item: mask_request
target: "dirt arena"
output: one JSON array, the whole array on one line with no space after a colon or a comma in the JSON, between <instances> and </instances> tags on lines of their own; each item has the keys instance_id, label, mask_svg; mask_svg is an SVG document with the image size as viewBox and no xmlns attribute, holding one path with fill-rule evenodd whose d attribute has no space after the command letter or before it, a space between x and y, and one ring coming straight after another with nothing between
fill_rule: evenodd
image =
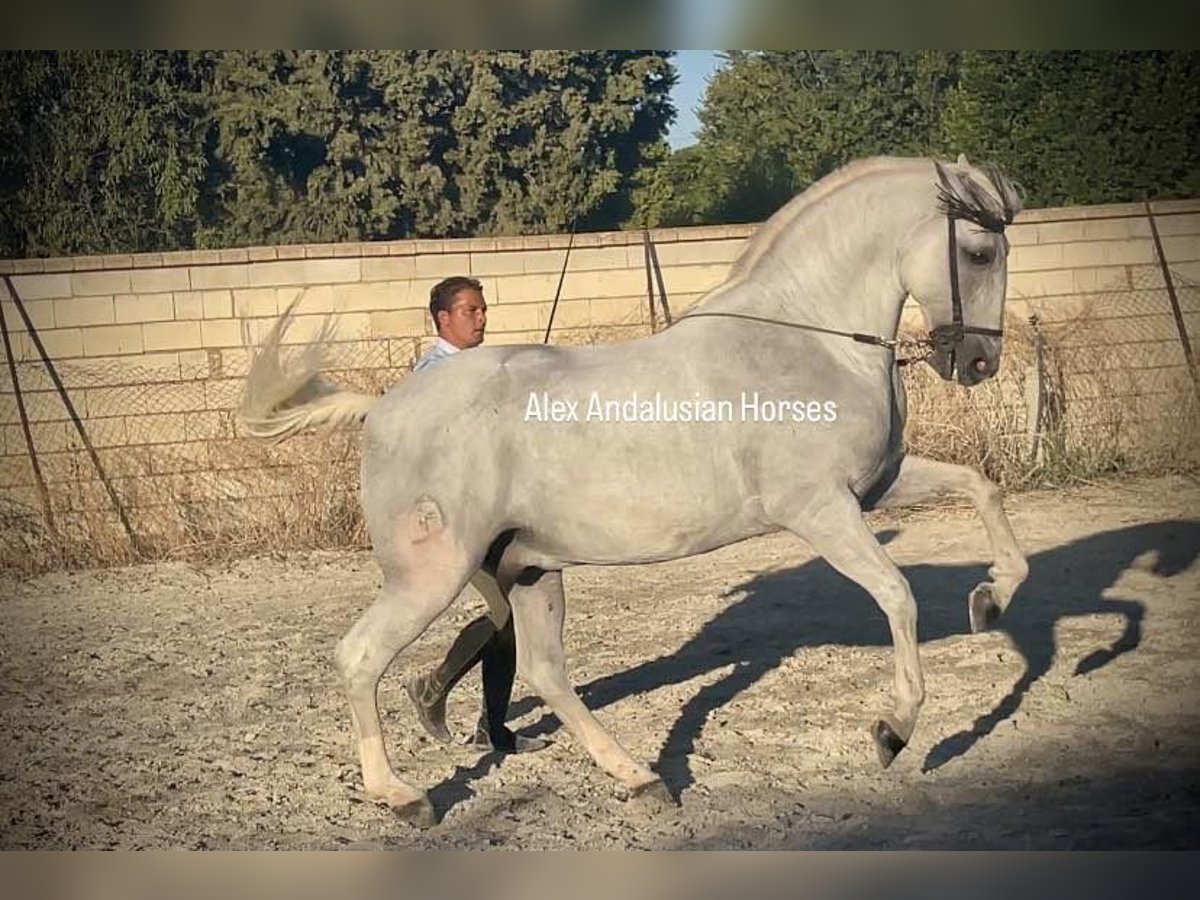
<instances>
[{"instance_id":1,"label":"dirt arena","mask_svg":"<svg viewBox=\"0 0 1200 900\"><path fill-rule=\"evenodd\" d=\"M178 563L0 581L0 847L9 848L1009 848L1195 848L1200 841L1200 482L1175 476L1014 496L1006 503L1032 572L998 631L973 637L967 627L966 596L986 571L986 539L971 510L955 507L871 520L917 593L928 698L911 745L887 771L880 770L866 727L885 702L893 668L886 621L869 597L788 536L771 536L668 565L568 571L567 639L572 677L585 700L633 754L656 767L680 801L676 809L627 800L518 680L513 727L555 740L544 752L503 758L436 743L420 731L401 685L404 674L435 659L483 603L468 593L386 675L379 694L393 763L412 781L428 787L442 822L421 832L363 798L346 705L330 665L334 643L373 596L379 577L369 554L317 553L199 568ZM472 672L451 698L450 722L464 733L476 716L480 681Z\"/></svg>"}]
</instances>

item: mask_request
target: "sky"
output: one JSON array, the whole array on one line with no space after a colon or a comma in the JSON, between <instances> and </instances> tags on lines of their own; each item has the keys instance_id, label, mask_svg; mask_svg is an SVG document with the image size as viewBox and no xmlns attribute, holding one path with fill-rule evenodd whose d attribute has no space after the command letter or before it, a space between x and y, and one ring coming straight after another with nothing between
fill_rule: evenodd
<instances>
[{"instance_id":1,"label":"sky","mask_svg":"<svg viewBox=\"0 0 1200 900\"><path fill-rule=\"evenodd\" d=\"M696 111L701 105L707 85L707 79L722 63L717 51L693 50L680 50L674 59L679 76L679 80L672 92L672 99L677 111L677 118L669 130L667 138L672 149L680 149L696 142L696 132L699 127Z\"/></svg>"}]
</instances>

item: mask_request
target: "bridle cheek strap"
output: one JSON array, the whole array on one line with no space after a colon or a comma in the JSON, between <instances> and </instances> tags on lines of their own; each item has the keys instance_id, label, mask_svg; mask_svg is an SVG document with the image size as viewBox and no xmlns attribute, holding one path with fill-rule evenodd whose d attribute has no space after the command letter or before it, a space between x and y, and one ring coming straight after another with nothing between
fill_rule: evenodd
<instances>
[{"instance_id":1,"label":"bridle cheek strap","mask_svg":"<svg viewBox=\"0 0 1200 900\"><path fill-rule=\"evenodd\" d=\"M938 326L930 330L930 338L935 348L949 354L952 368L955 361L954 357L956 348L963 342L966 333L1001 338L1004 330L964 325L959 279L956 230L957 216L948 211L946 214L948 233L949 268L952 312L952 320L950 324ZM936 165L937 172L944 188L948 192L952 190L945 172L940 165Z\"/></svg>"}]
</instances>

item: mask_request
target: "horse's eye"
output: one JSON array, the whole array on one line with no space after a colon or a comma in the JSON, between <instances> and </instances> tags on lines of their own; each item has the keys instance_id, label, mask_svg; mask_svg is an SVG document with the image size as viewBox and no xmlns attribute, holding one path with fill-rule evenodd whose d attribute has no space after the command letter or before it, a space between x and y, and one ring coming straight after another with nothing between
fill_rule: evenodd
<instances>
[{"instance_id":1,"label":"horse's eye","mask_svg":"<svg viewBox=\"0 0 1200 900\"><path fill-rule=\"evenodd\" d=\"M964 251L969 261L974 264L982 266L990 264L994 257L993 251L989 248L984 248L979 250L973 250L967 249Z\"/></svg>"}]
</instances>

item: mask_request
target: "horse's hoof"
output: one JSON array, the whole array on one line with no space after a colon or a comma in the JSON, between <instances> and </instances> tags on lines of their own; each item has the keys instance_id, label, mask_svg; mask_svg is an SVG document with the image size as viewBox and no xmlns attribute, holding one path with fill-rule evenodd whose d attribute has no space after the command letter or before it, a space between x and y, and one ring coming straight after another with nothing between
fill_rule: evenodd
<instances>
[{"instance_id":1,"label":"horse's hoof","mask_svg":"<svg viewBox=\"0 0 1200 900\"><path fill-rule=\"evenodd\" d=\"M969 613L970 625L972 632L977 634L989 630L998 619L1001 613L1001 608L995 601L993 585L989 583L981 583L972 592L969 599Z\"/></svg>"},{"instance_id":2,"label":"horse's hoof","mask_svg":"<svg viewBox=\"0 0 1200 900\"><path fill-rule=\"evenodd\" d=\"M421 828L428 828L438 823L433 804L425 796L391 808L394 814L401 819Z\"/></svg>"},{"instance_id":3,"label":"horse's hoof","mask_svg":"<svg viewBox=\"0 0 1200 900\"><path fill-rule=\"evenodd\" d=\"M888 768L897 755L905 748L906 743L886 721L881 720L876 722L871 732L874 739L881 764L884 769Z\"/></svg>"},{"instance_id":4,"label":"horse's hoof","mask_svg":"<svg viewBox=\"0 0 1200 900\"><path fill-rule=\"evenodd\" d=\"M630 788L628 792L628 800L636 800L641 803L655 806L674 807L678 805L674 797L661 779L657 778L651 781Z\"/></svg>"}]
</instances>

